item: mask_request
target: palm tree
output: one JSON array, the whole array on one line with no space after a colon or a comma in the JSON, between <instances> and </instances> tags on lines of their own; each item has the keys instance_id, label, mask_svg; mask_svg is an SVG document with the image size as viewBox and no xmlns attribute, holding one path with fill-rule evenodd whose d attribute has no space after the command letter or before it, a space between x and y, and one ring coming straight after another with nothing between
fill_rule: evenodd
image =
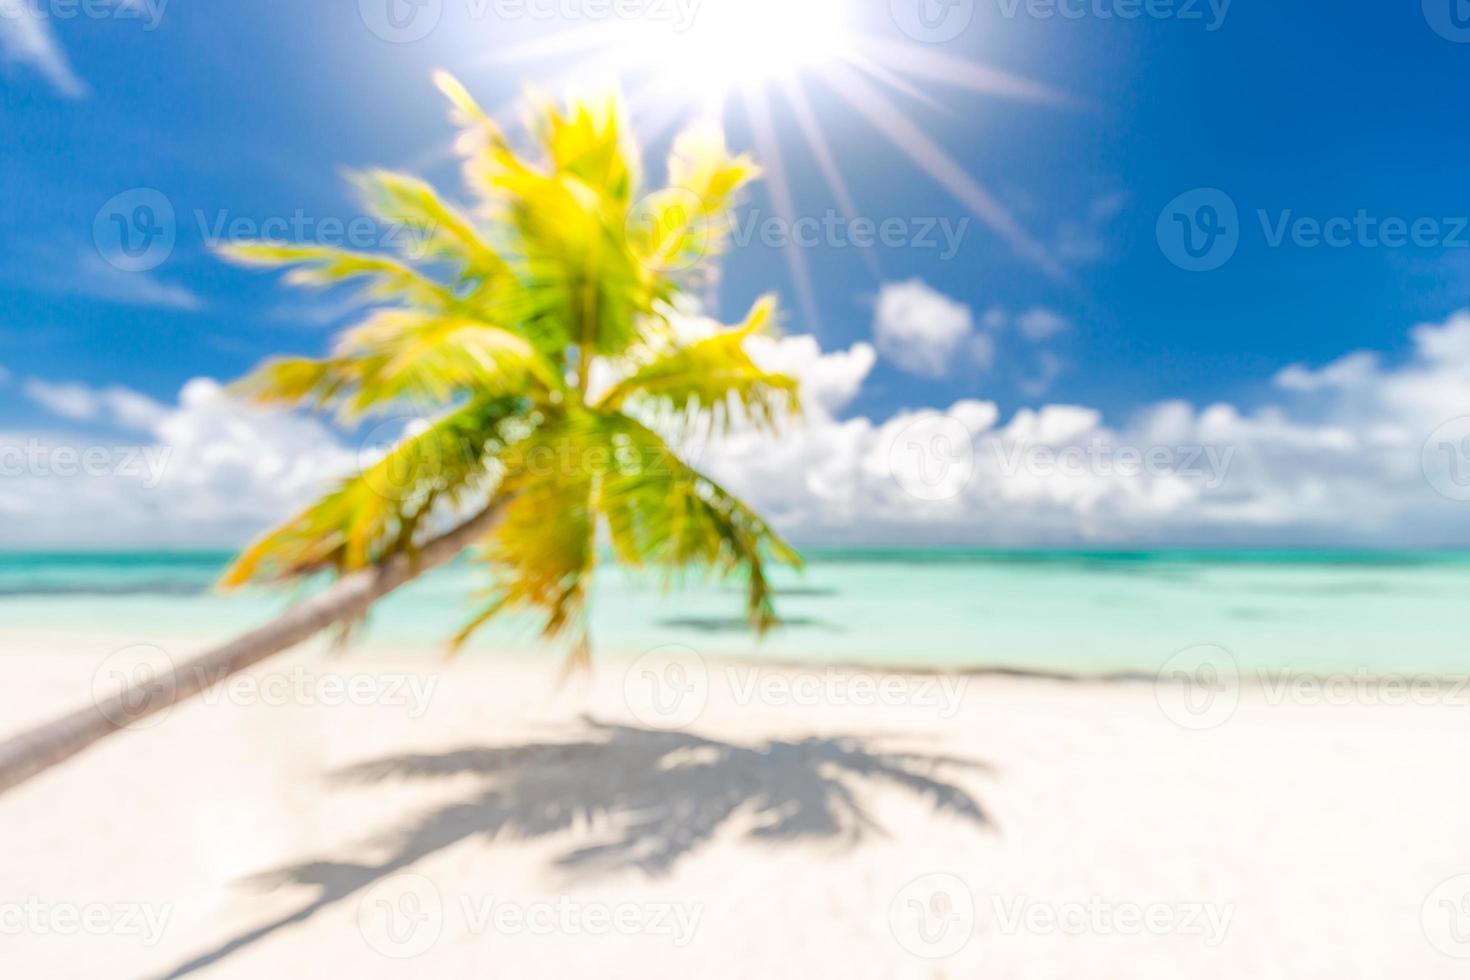
<instances>
[{"instance_id":1,"label":"palm tree","mask_svg":"<svg viewBox=\"0 0 1470 980\"><path fill-rule=\"evenodd\" d=\"M235 245L228 257L248 265L290 267L289 281L312 287L357 283L376 308L326 358L273 359L238 384L260 403L329 411L349 423L413 412L431 419L409 427L391 450L244 551L224 575L222 586L301 581L329 573L336 581L263 627L98 704L0 745L0 792L104 737L326 629L355 623L383 596L475 545L490 574L489 602L455 638L458 644L493 616L510 611L539 615L547 639L564 639L574 664L590 658L587 593L604 542L621 563L673 573L695 567L744 578L748 619L758 632L775 623L767 560L798 564L798 555L751 509L685 460L659 433L704 439L736 424L769 429L799 411L797 381L762 369L746 350L746 339L773 327L774 302L764 298L738 327L695 330L683 312L728 238L728 211L757 170L749 157L730 155L718 130L698 127L675 141L665 188L644 195L625 118L615 98L535 107L532 128L539 155L522 156L456 81L442 74L437 81L452 102L475 211L463 213L414 177L375 170L356 179L369 210L384 222L417 231L398 255L272 244Z\"/></svg>"}]
</instances>

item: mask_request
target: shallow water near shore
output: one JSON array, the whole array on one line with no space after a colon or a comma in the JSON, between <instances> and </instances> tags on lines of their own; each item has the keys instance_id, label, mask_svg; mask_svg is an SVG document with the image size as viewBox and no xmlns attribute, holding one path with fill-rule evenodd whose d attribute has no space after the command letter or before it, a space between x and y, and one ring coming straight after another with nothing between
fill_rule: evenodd
<instances>
[{"instance_id":1,"label":"shallow water near shore","mask_svg":"<svg viewBox=\"0 0 1470 980\"><path fill-rule=\"evenodd\" d=\"M600 570L591 606L598 653L623 657L673 643L707 655L922 668L1005 668L1097 674L1153 670L1178 650L1201 644L1223 645L1243 666L1304 671L1459 674L1470 671L1470 623L1462 613L1470 587L1470 556L1461 553L1163 552L993 552L865 550L813 552L803 573L781 570L776 575L783 626L761 641L744 628L740 583L690 580L665 593L658 573L632 573L610 566ZM0 554L0 620L10 629L96 633L143 643L231 635L269 618L299 592L260 589L223 597L212 586L230 556L224 553L118 553L114 554ZM380 605L358 638L364 645L431 649L453 634L481 601L486 572L468 560L422 579ZM469 649L479 655L545 653L532 622L501 622L479 635Z\"/></svg>"}]
</instances>

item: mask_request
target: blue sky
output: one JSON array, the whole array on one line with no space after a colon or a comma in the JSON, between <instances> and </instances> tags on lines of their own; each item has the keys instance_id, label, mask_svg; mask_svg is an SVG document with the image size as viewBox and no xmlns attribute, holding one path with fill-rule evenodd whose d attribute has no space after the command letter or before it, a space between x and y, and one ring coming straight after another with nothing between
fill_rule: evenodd
<instances>
[{"instance_id":1,"label":"blue sky","mask_svg":"<svg viewBox=\"0 0 1470 980\"><path fill-rule=\"evenodd\" d=\"M941 372L883 355L834 417L884 421L902 410L973 400L993 401L1003 419L1026 407L1082 404L1119 426L1169 398L1252 410L1280 396L1277 372L1291 363L1321 366L1358 349L1378 352L1383 370L1415 356L1409 329L1470 305L1470 232L1455 217L1470 215L1464 96L1470 45L1441 36L1420 4L1189 4L1191 16L1121 18L1129 0L1087 0L1065 18L1044 4L975 0L967 28L940 45L913 41L879 5L864 4L864 30L924 58L937 52L1003 70L1065 94L1067 104L1045 105L978 94L919 79L910 95L888 90L894 102L998 201L1048 258L1038 262L973 214L816 77L803 84L864 218L969 223L953 257L940 248L806 249L820 321L809 322L783 250L753 241L727 259L721 313L734 318L755 295L775 287L787 302L788 328L835 352L872 339L882 287L917 280L966 310L986 355L949 356ZM123 387L168 406L192 377L233 378L271 352L322 352L343 310L217 261L206 250L199 222L291 216L348 220L358 212L340 177L346 169L380 165L415 170L457 193L457 169L445 150L452 134L428 74L437 66L456 72L487 106L503 105L526 84L552 80L558 62L487 66L486 57L524 37L524 24L463 16L465 0L447 0L440 27L416 43L388 43L368 28L361 5L256 0L249 4L143 3L105 17L64 17L65 0L0 0L0 122L0 368L0 416L11 429L53 425L56 408L26 394L26 379ZM161 266L126 274L101 260L93 225L108 200L141 187L161 192L177 213L177 243ZM1238 210L1238 248L1220 269L1182 270L1160 244L1159 217L1181 193L1217 187ZM1362 212L1370 221L1431 219L1420 242L1392 248L1356 232L1344 248L1270 241L1281 220L1351 218ZM782 100L770 101L799 215L820 217L838 204ZM732 144L751 149L756 138L738 108L727 119ZM775 213L767 188L750 197L756 216ZM1021 329L1027 314L1051 316L1052 328Z\"/></svg>"}]
</instances>

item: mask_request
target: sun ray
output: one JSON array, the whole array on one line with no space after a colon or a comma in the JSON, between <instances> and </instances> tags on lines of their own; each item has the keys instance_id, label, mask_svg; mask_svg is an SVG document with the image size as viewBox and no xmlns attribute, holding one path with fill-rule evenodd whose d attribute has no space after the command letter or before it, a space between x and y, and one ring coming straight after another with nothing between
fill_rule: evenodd
<instances>
[{"instance_id":1,"label":"sun ray","mask_svg":"<svg viewBox=\"0 0 1470 980\"><path fill-rule=\"evenodd\" d=\"M853 69L843 66L834 66L822 76L843 99L882 132L894 145L995 231L1018 253L1058 279L1066 279L1065 272L1044 246L1035 240L990 193L981 186L925 132L905 115L880 91Z\"/></svg>"},{"instance_id":2,"label":"sun ray","mask_svg":"<svg viewBox=\"0 0 1470 980\"><path fill-rule=\"evenodd\" d=\"M911 47L882 39L866 37L858 42L859 50L873 61L896 72L933 81L980 94L1059 107L1076 107L1076 101L1064 93L1047 86L1000 70L935 51L925 51L918 57Z\"/></svg>"},{"instance_id":3,"label":"sun ray","mask_svg":"<svg viewBox=\"0 0 1470 980\"><path fill-rule=\"evenodd\" d=\"M844 177L803 89L794 79L783 79L782 88L818 165L828 182L840 209L851 224L858 219L858 210ZM878 260L871 249L862 249L862 253L866 263L875 279L881 280L882 276Z\"/></svg>"},{"instance_id":4,"label":"sun ray","mask_svg":"<svg viewBox=\"0 0 1470 980\"><path fill-rule=\"evenodd\" d=\"M801 155L810 160L848 221L859 213L846 176L805 86L819 81L995 233L1016 254L1059 280L1067 280L1065 269L1039 240L904 110L900 95L947 117L958 113L941 97L946 89L1054 108L1085 108L1086 104L1050 86L984 64L870 32L859 24L858 7L847 0L701 0L699 18L678 26L657 18L571 25L500 45L481 65L546 63L554 69L539 87L588 87L611 83L622 89L638 114L645 145L658 145L677 124L701 117L719 122L738 104L750 123L754 150L769 176L767 191L776 216L789 223L796 219L797 205L781 139L794 137L776 127L773 101L783 92L801 142ZM815 326L821 319L808 255L789 237L784 256L803 315ZM870 272L881 280L879 254L865 248L859 251ZM415 163L434 166L449 154L442 150ZM509 105L491 114L503 119L513 114Z\"/></svg>"},{"instance_id":5,"label":"sun ray","mask_svg":"<svg viewBox=\"0 0 1470 980\"><path fill-rule=\"evenodd\" d=\"M778 216L787 223L786 256L801 307L809 322L808 328L814 332L820 329L820 316L807 257L795 236L796 206L767 101L755 93L746 92L744 106L750 121L759 157L765 165L769 194Z\"/></svg>"}]
</instances>

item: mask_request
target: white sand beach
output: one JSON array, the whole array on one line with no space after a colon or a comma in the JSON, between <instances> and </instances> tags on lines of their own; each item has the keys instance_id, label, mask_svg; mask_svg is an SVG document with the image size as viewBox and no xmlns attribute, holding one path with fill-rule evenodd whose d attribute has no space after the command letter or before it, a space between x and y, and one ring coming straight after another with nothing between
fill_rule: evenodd
<instances>
[{"instance_id":1,"label":"white sand beach","mask_svg":"<svg viewBox=\"0 0 1470 980\"><path fill-rule=\"evenodd\" d=\"M1470 748L1470 708L1447 696L1441 704L1278 705L1249 687L1229 719L1201 731L1175 723L1154 685L989 677L921 678L707 664L709 681L675 674L696 702L656 718L634 692L656 665L600 662L592 678L557 687L560 664L362 652L340 657L310 648L261 667L231 687L110 740L0 799L5 871L0 897L0 960L11 977L629 977L1302 978L1463 977L1470 948L1463 901L1470 889L1465 827L1470 785L1456 775ZM28 633L0 636L0 705L8 734L88 700L99 664L125 640Z\"/></svg>"}]
</instances>

